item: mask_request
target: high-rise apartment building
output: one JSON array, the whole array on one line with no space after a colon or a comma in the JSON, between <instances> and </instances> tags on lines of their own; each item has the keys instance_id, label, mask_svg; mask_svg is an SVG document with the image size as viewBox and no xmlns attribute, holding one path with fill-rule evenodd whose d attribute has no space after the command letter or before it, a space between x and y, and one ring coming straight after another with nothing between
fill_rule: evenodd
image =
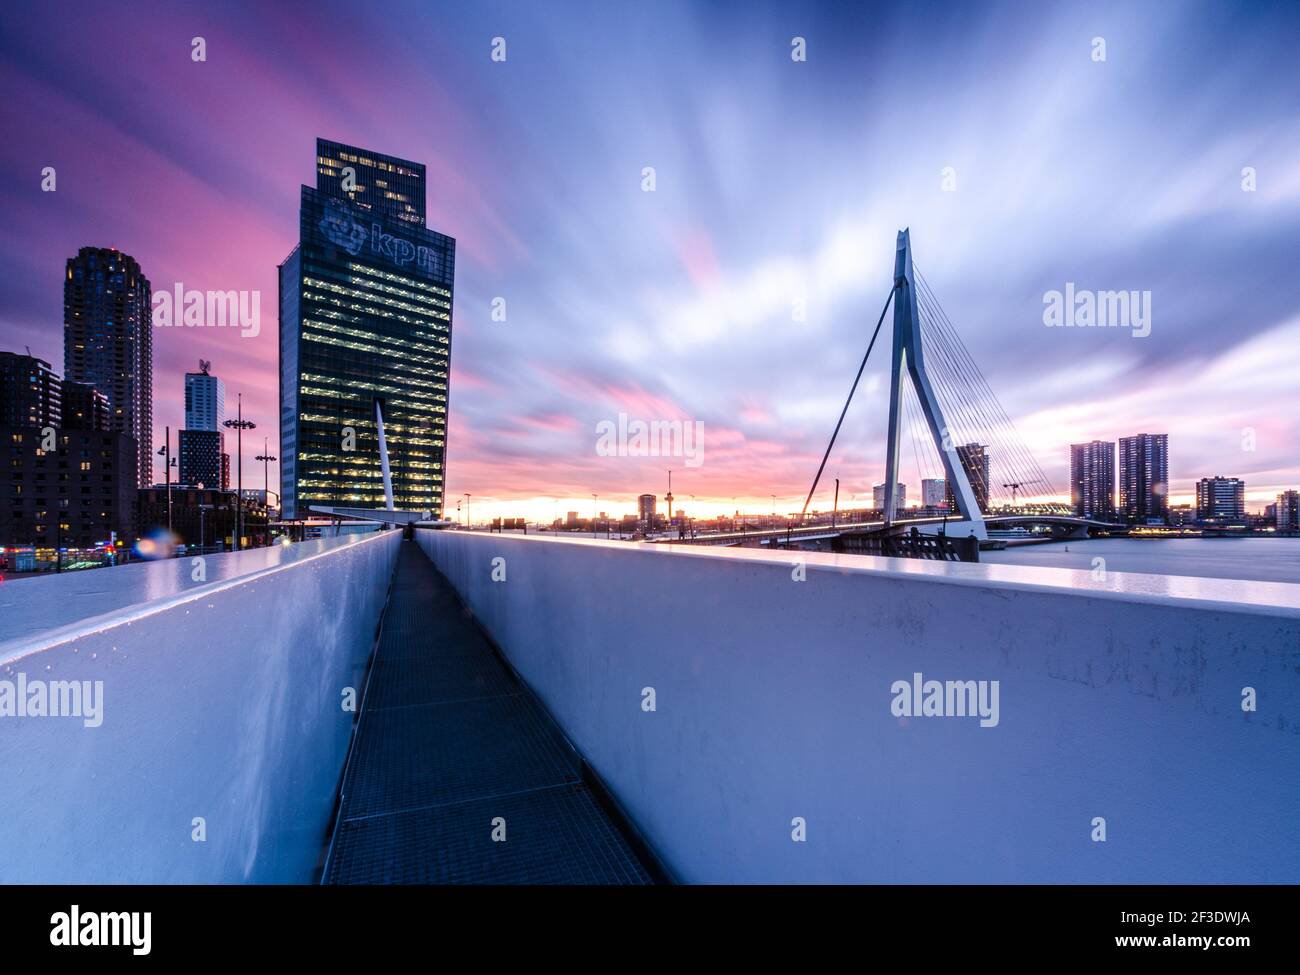
<instances>
[{"instance_id":1,"label":"high-rise apartment building","mask_svg":"<svg viewBox=\"0 0 1300 975\"><path fill-rule=\"evenodd\" d=\"M61 427L62 405L62 384L48 362L33 356L0 351L0 427L24 428Z\"/></svg>"},{"instance_id":2,"label":"high-rise apartment building","mask_svg":"<svg viewBox=\"0 0 1300 975\"><path fill-rule=\"evenodd\" d=\"M311 505L375 508L385 507L375 404L381 408L396 508L442 513L455 241L425 228L424 165L363 149L317 140L317 185L301 187L299 244L279 268L281 441L280 454L283 518L308 518Z\"/></svg>"},{"instance_id":3,"label":"high-rise apartment building","mask_svg":"<svg viewBox=\"0 0 1300 975\"><path fill-rule=\"evenodd\" d=\"M957 447L958 458L968 478L980 512L987 512L990 493L990 468L988 452L985 446L977 443L971 443ZM955 512L959 510L951 485L946 485L946 501L950 511ZM963 512L964 517L971 514Z\"/></svg>"},{"instance_id":4,"label":"high-rise apartment building","mask_svg":"<svg viewBox=\"0 0 1300 975\"><path fill-rule=\"evenodd\" d=\"M1166 523L1168 507L1168 447L1166 434L1143 434L1119 439L1119 473L1118 477L1120 513L1132 524Z\"/></svg>"},{"instance_id":5,"label":"high-rise apartment building","mask_svg":"<svg viewBox=\"0 0 1300 975\"><path fill-rule=\"evenodd\" d=\"M1288 490L1277 495L1275 510L1276 525L1277 531L1287 531L1291 532L1300 531L1300 491Z\"/></svg>"},{"instance_id":6,"label":"high-rise apartment building","mask_svg":"<svg viewBox=\"0 0 1300 975\"><path fill-rule=\"evenodd\" d=\"M138 451L134 474L138 486L147 487L153 482L151 285L132 257L114 249L85 247L67 261L64 286L64 380L90 384L108 399L110 430L128 433L136 442Z\"/></svg>"},{"instance_id":7,"label":"high-rise apartment building","mask_svg":"<svg viewBox=\"0 0 1300 975\"><path fill-rule=\"evenodd\" d=\"M1081 517L1109 521L1115 518L1115 443L1096 440L1090 442L1071 445L1071 491L1074 513Z\"/></svg>"}]
</instances>

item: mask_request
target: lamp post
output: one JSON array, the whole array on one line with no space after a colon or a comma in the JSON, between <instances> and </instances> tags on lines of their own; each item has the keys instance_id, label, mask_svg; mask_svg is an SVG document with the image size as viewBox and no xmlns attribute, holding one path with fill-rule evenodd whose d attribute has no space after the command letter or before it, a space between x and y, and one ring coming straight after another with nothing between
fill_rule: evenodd
<instances>
[{"instance_id":1,"label":"lamp post","mask_svg":"<svg viewBox=\"0 0 1300 975\"><path fill-rule=\"evenodd\" d=\"M213 505L199 503L198 507L200 515L200 529L199 552L203 553L205 537L204 530L204 512L213 508Z\"/></svg>"},{"instance_id":2,"label":"lamp post","mask_svg":"<svg viewBox=\"0 0 1300 975\"><path fill-rule=\"evenodd\" d=\"M264 496L263 500L268 522L266 534L266 539L269 545L270 534L269 519L269 462L277 460L276 456L270 455L267 446L267 438L264 436L264 449L262 454L258 455L255 459L264 462Z\"/></svg>"},{"instance_id":3,"label":"lamp post","mask_svg":"<svg viewBox=\"0 0 1300 975\"><path fill-rule=\"evenodd\" d=\"M242 419L242 392L238 396L238 406L237 419L224 421L224 427L237 429L237 451L239 455L237 463L236 525L233 549L238 552L241 548L242 522L242 433L244 429L254 429L256 424Z\"/></svg>"},{"instance_id":4,"label":"lamp post","mask_svg":"<svg viewBox=\"0 0 1300 975\"><path fill-rule=\"evenodd\" d=\"M470 516L470 502L471 494L465 492L463 496L465 499L465 522L467 530L472 530L472 522Z\"/></svg>"},{"instance_id":5,"label":"lamp post","mask_svg":"<svg viewBox=\"0 0 1300 975\"><path fill-rule=\"evenodd\" d=\"M169 536L171 535L173 526L172 515L171 470L173 463L170 453L170 426L165 426L165 444L156 453L165 457L164 467L165 469L167 512L167 524Z\"/></svg>"}]
</instances>

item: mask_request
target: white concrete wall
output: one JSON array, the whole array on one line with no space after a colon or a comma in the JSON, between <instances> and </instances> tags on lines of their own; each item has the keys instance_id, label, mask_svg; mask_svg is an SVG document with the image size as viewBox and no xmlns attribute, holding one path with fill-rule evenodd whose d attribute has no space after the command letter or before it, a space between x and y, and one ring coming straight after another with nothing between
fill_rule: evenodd
<instances>
[{"instance_id":1,"label":"white concrete wall","mask_svg":"<svg viewBox=\"0 0 1300 975\"><path fill-rule=\"evenodd\" d=\"M957 565L808 554L806 582L794 582L789 554L596 542L425 530L416 535L679 879L692 882L1299 882L1300 874L1300 586L1116 574L1098 582L1088 572L987 565ZM1000 724L986 729L973 718L895 718L890 685L919 671L929 680L999 680ZM1256 688L1258 712L1242 712L1242 688ZM807 821L807 842L791 841L793 818ZM657 711L641 710L644 687L656 689ZM1106 819L1106 842L1092 841L1095 816ZM506 581L492 580L493 558L505 558Z\"/></svg>"},{"instance_id":2,"label":"white concrete wall","mask_svg":"<svg viewBox=\"0 0 1300 975\"><path fill-rule=\"evenodd\" d=\"M360 687L401 535L391 532L206 557L207 582L195 583L190 559L95 570L5 583L0 591L0 680L103 681L103 722L95 728L76 718L0 717L0 883L311 882L340 782L354 716L340 708L342 687ZM206 841L195 841L195 818L205 821Z\"/></svg>"}]
</instances>

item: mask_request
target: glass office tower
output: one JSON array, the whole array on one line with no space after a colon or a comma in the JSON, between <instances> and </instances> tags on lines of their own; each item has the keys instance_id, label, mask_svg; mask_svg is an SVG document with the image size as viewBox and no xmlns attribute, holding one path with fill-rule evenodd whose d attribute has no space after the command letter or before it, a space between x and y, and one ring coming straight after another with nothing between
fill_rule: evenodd
<instances>
[{"instance_id":1,"label":"glass office tower","mask_svg":"<svg viewBox=\"0 0 1300 975\"><path fill-rule=\"evenodd\" d=\"M382 405L395 508L442 512L455 241L425 228L424 165L363 149L317 140L317 187L301 187L299 245L280 267L281 479L285 520L309 518L311 506L382 508L385 504L376 422L376 400Z\"/></svg>"}]
</instances>

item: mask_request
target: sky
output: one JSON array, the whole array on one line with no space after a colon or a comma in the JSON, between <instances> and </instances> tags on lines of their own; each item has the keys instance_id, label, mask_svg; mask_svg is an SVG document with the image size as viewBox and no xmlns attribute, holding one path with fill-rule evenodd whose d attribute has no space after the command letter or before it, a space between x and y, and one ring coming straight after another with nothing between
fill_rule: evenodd
<instances>
[{"instance_id":1,"label":"sky","mask_svg":"<svg viewBox=\"0 0 1300 975\"><path fill-rule=\"evenodd\" d=\"M690 514L800 508L891 284L896 232L909 227L916 262L1057 494L1067 494L1070 442L1168 432L1171 500L1188 502L1200 476L1242 476L1251 510L1300 485L1300 58L1300 9L1293 4L939 4L440 2L324 3L7 3L1 35L0 349L31 350L62 372L62 278L65 261L82 245L114 246L138 259L154 287L261 291L261 330L161 329L154 332L154 443L183 424L183 374L206 358L259 428L244 440L246 486L260 486L262 433L278 452L276 268L297 243L299 184L314 183L314 139L323 136L427 164L429 227L457 239L446 491L450 515L466 493L474 518L633 511L637 494L673 492ZM887 346L872 354L813 507L829 508L831 478L841 478L840 506L870 506L872 484L883 481L889 376ZM1069 283L1082 290L1150 292L1150 331L1044 327L1044 295ZM700 459L605 455L598 431L620 417L703 424ZM913 499L925 467L920 457L901 471ZM56 191L41 191L43 168L56 170ZM192 61L192 38L205 39L206 61Z\"/></svg>"}]
</instances>

